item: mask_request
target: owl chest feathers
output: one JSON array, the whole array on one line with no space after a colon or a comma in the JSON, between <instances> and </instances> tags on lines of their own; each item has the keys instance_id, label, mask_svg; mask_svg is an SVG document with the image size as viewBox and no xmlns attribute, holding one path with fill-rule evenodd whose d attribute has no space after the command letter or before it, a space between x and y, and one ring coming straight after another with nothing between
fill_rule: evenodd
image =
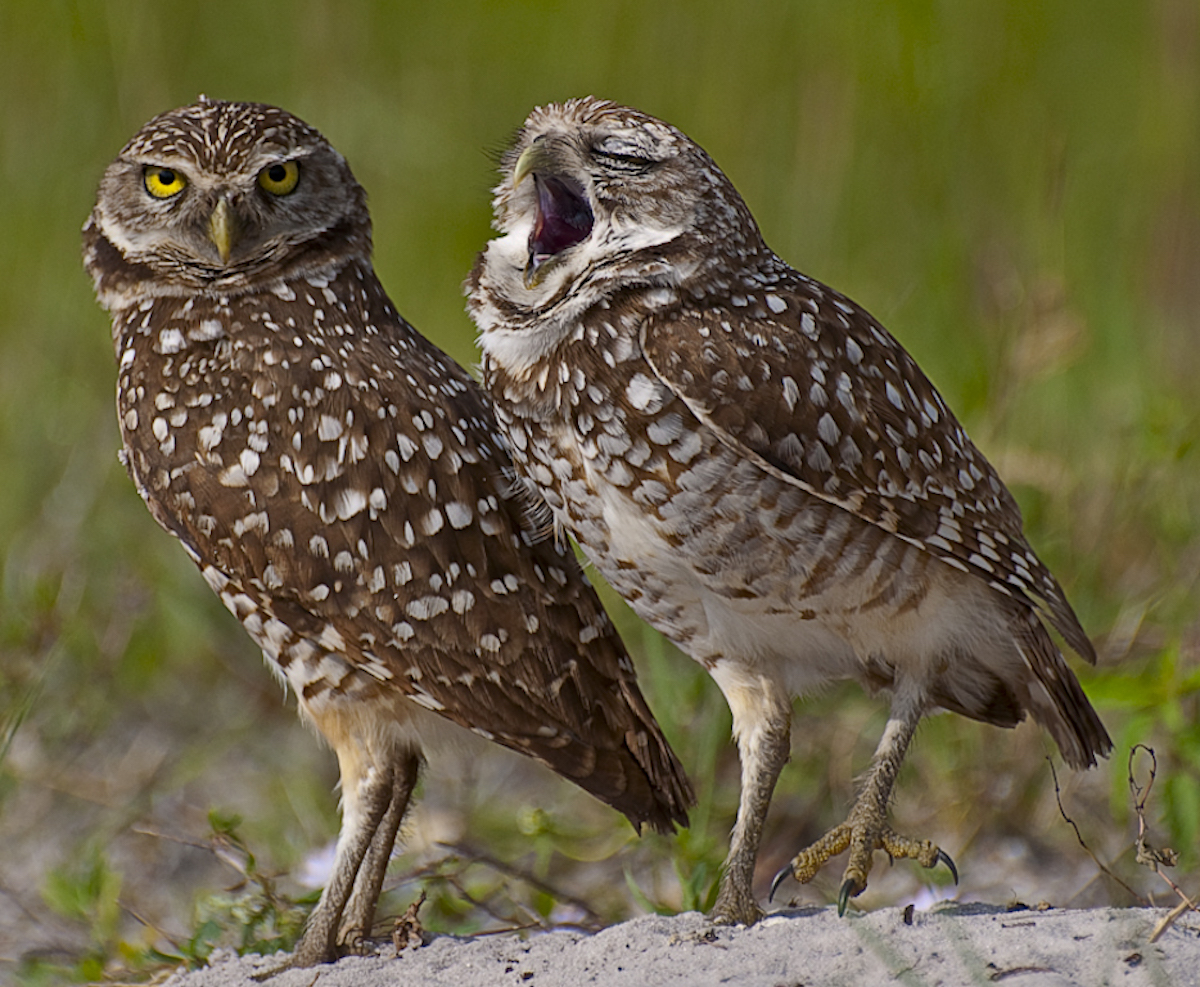
<instances>
[{"instance_id":1,"label":"owl chest feathers","mask_svg":"<svg viewBox=\"0 0 1200 987\"><path fill-rule=\"evenodd\" d=\"M359 696L394 673L382 653L428 635L445 639L450 631L431 627L441 613L463 622L473 601L451 584L466 566L504 559L511 549L480 544L507 530L495 492L477 489L472 475L492 453L479 402L461 373L451 368L388 310L372 312L351 271L338 283L284 285L232 305L222 298L152 298L118 315L119 414L127 466L156 520L180 539L214 590L307 703L344 695ZM337 628L356 619L373 628L360 641ZM474 539L458 539L458 530L474 525Z\"/></svg>"},{"instance_id":2,"label":"owl chest feathers","mask_svg":"<svg viewBox=\"0 0 1200 987\"><path fill-rule=\"evenodd\" d=\"M493 350L485 356L485 372L498 396L497 415L508 434L517 466L533 481L603 575L643 617L710 666L733 654L782 665L777 674L799 693L826 679L860 674L858 655L878 650L886 622L905 610L915 619L928 585L924 554L763 470L723 444L654 373L641 354L632 323L611 334L602 316L598 325L580 325L571 339L519 377L506 371Z\"/></svg>"},{"instance_id":3,"label":"owl chest feathers","mask_svg":"<svg viewBox=\"0 0 1200 987\"><path fill-rule=\"evenodd\" d=\"M300 298L293 286L280 284L273 293L230 301L221 297L155 298L126 311L117 343L119 365L118 401L123 440L130 453L130 466L143 492L166 496L198 484L215 483L213 499L229 501L217 488L252 502L274 498L286 473L307 485L345 478L367 455L364 416L384 403L366 381L348 324L328 336L311 328L312 313L325 314L311 296ZM330 521L347 513L356 497L346 489L323 510ZM190 502L183 506L188 513L198 506Z\"/></svg>"}]
</instances>

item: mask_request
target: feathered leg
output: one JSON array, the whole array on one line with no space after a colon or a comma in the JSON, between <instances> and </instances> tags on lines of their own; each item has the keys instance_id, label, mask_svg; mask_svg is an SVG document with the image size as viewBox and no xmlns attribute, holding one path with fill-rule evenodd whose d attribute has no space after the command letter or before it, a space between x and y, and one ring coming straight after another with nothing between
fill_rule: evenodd
<instances>
[{"instance_id":1,"label":"feathered leg","mask_svg":"<svg viewBox=\"0 0 1200 987\"><path fill-rule=\"evenodd\" d=\"M733 682L721 675L719 665L713 674L725 693L733 714L733 728L738 745L741 764L741 788L738 812L716 902L711 915L714 921L725 924L753 924L765 914L755 900L752 888L755 866L767 811L777 780L790 752L790 703L782 692L767 680Z\"/></svg>"},{"instance_id":2,"label":"feathered leg","mask_svg":"<svg viewBox=\"0 0 1200 987\"><path fill-rule=\"evenodd\" d=\"M344 803L342 832L338 842L333 872L288 963L288 967L306 967L338 959L337 940L346 906L354 890L356 879L380 824L392 802L393 784L393 771L390 766L384 769L371 768L360 782L348 779L343 761L343 791Z\"/></svg>"},{"instance_id":3,"label":"feathered leg","mask_svg":"<svg viewBox=\"0 0 1200 987\"><path fill-rule=\"evenodd\" d=\"M374 924L375 912L395 844L398 831L409 806L419 776L420 756L415 750L402 753L392 775L391 799L359 868L353 892L343 914L339 941L357 950L362 941L370 937Z\"/></svg>"}]
</instances>

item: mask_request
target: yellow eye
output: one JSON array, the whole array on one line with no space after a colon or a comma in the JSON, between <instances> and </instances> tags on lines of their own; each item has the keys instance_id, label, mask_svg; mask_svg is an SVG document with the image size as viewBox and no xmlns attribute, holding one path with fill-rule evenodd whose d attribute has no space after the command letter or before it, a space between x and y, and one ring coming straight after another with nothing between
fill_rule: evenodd
<instances>
[{"instance_id":1,"label":"yellow eye","mask_svg":"<svg viewBox=\"0 0 1200 987\"><path fill-rule=\"evenodd\" d=\"M173 169L156 166L147 166L144 170L144 183L147 190L154 198L164 199L177 195L188 185L187 179L181 174Z\"/></svg>"},{"instance_id":2,"label":"yellow eye","mask_svg":"<svg viewBox=\"0 0 1200 987\"><path fill-rule=\"evenodd\" d=\"M297 161L288 161L271 165L265 168L259 173L258 180L260 186L269 193L278 196L286 196L296 188L299 178L299 167Z\"/></svg>"}]
</instances>

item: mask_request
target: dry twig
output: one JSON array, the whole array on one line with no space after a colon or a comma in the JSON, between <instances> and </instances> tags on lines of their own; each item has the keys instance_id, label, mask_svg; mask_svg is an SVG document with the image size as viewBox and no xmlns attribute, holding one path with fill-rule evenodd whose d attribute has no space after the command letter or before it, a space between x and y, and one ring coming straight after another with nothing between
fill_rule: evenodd
<instances>
[{"instance_id":1,"label":"dry twig","mask_svg":"<svg viewBox=\"0 0 1200 987\"><path fill-rule=\"evenodd\" d=\"M1161 868L1176 865L1179 853L1170 848L1155 848L1147 842L1145 813L1148 800L1156 778L1157 768L1156 754L1152 748L1139 743L1131 747L1128 762L1128 779L1131 795L1138 820L1138 835L1135 845L1137 862L1151 869L1168 884L1181 900L1156 926L1148 941L1152 943L1157 941L1184 912L1189 910L1200 911L1195 903ZM1150 759L1149 777L1144 787L1138 784L1134 775L1134 759L1139 749L1146 752Z\"/></svg>"},{"instance_id":2,"label":"dry twig","mask_svg":"<svg viewBox=\"0 0 1200 987\"><path fill-rule=\"evenodd\" d=\"M1135 899L1145 905L1150 903L1129 886L1098 858L1085 841L1078 826L1072 818L1067 814L1063 805L1061 791L1053 761L1047 758L1051 770L1058 808L1061 816L1074 830L1078 843L1092 859L1103 873L1122 887Z\"/></svg>"},{"instance_id":3,"label":"dry twig","mask_svg":"<svg viewBox=\"0 0 1200 987\"><path fill-rule=\"evenodd\" d=\"M418 915L421 906L427 899L426 891L422 889L418 897L395 922L392 934L392 942L397 954L408 948L416 949L424 945L424 930Z\"/></svg>"},{"instance_id":4,"label":"dry twig","mask_svg":"<svg viewBox=\"0 0 1200 987\"><path fill-rule=\"evenodd\" d=\"M580 928L590 931L598 931L604 927L604 921L586 901L566 893L538 878L527 870L509 864L473 847L463 844L439 843L444 847L469 862L479 863L509 877L514 878L530 886L536 891L546 894L557 902L574 907L584 914L585 920L577 924ZM533 917L538 925L545 927L545 923Z\"/></svg>"}]
</instances>

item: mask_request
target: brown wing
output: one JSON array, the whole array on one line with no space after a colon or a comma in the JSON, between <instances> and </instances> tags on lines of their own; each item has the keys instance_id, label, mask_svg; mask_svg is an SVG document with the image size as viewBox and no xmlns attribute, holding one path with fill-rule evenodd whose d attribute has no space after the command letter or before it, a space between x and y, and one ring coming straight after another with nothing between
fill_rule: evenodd
<instances>
[{"instance_id":1,"label":"brown wing","mask_svg":"<svg viewBox=\"0 0 1200 987\"><path fill-rule=\"evenodd\" d=\"M989 463L975 447L921 370L895 339L860 306L823 286L789 270L778 282L732 298L733 305L653 316L643 328L642 347L654 372L727 444L760 462L763 468L936 555L948 564L982 578L1002 592L1035 605L1084 659L1095 662L1095 653L1058 584L1025 541L1018 506Z\"/></svg>"},{"instance_id":2,"label":"brown wing","mask_svg":"<svg viewBox=\"0 0 1200 987\"><path fill-rule=\"evenodd\" d=\"M306 701L319 701L325 689L356 695L390 687L468 728L540 760L631 817L668 832L693 800L686 777L645 705L625 649L571 555L524 530L521 505L508 496L508 456L497 445L487 404L474 382L381 303L368 331L341 345L336 326L292 352L290 335L243 325L237 336L188 350L188 377L181 360L165 377L177 381L170 400L133 380L122 388L122 417L142 425L125 431L131 469L156 518L182 540L226 602L263 646L285 668L298 659L345 664L345 671L315 677L304 689ZM207 324L199 301L188 308L187 325ZM253 320L286 325L282 309ZM224 392L218 402L206 396L216 378ZM185 425L170 426L171 416L187 408ZM198 378L206 359L222 371Z\"/></svg>"}]
</instances>

